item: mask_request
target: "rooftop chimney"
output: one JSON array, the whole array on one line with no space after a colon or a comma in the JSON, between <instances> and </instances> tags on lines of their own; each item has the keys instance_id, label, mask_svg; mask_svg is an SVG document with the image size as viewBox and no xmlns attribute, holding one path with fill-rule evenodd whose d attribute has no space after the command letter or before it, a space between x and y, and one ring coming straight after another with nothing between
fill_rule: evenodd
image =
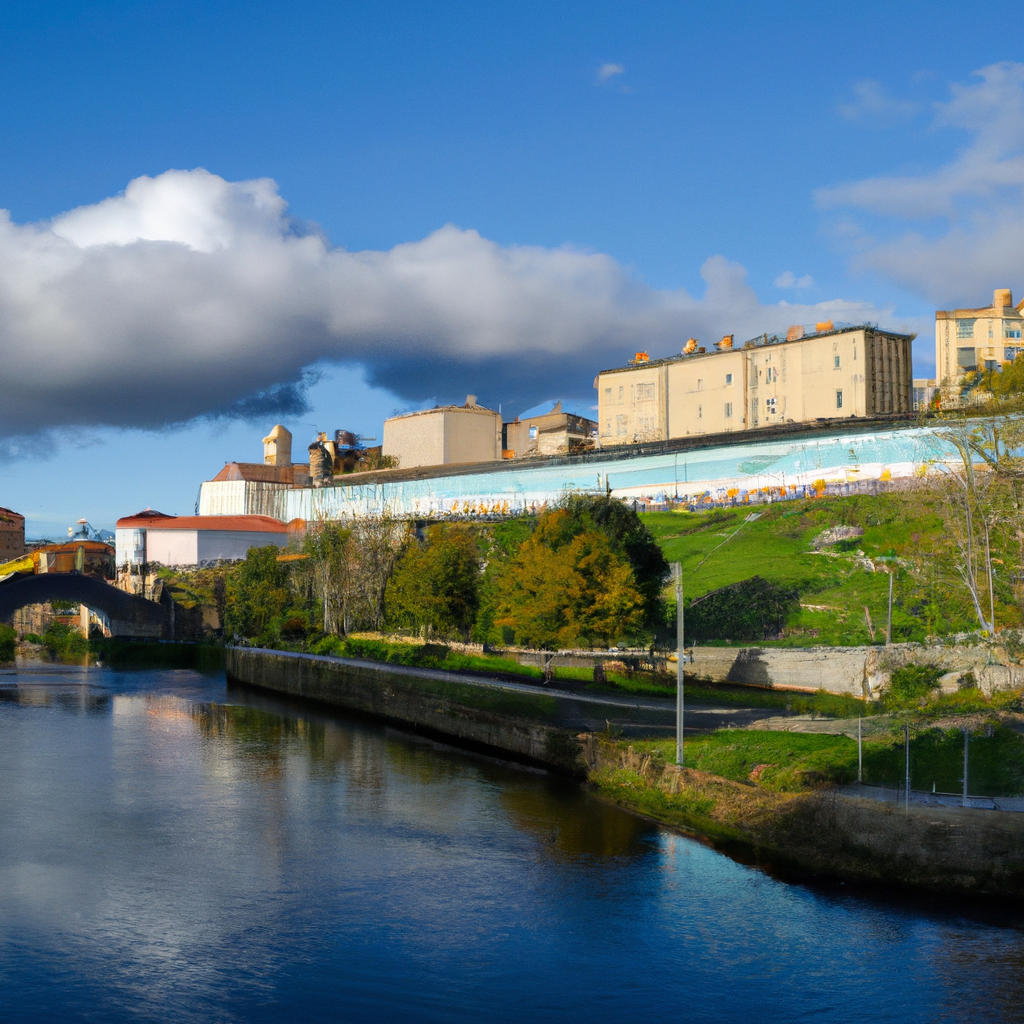
<instances>
[{"instance_id":1,"label":"rooftop chimney","mask_svg":"<svg viewBox=\"0 0 1024 1024\"><path fill-rule=\"evenodd\" d=\"M996 289L994 292L993 306L996 308L1009 307L1013 305L1012 298L1012 291L1009 289Z\"/></svg>"},{"instance_id":2,"label":"rooftop chimney","mask_svg":"<svg viewBox=\"0 0 1024 1024\"><path fill-rule=\"evenodd\" d=\"M477 396L469 394L466 398L465 406L471 408L476 407L477 403Z\"/></svg>"}]
</instances>

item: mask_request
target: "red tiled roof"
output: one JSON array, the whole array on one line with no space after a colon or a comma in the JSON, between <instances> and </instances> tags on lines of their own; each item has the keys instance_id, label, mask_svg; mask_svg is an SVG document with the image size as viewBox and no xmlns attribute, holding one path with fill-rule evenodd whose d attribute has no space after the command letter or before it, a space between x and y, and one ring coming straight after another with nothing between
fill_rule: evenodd
<instances>
[{"instance_id":1,"label":"red tiled roof","mask_svg":"<svg viewBox=\"0 0 1024 1024\"><path fill-rule=\"evenodd\" d=\"M154 517L144 514L124 518L117 521L117 528L143 528L163 530L202 530L274 533L286 533L288 529L287 525L272 517L260 515L210 515L173 517L165 516Z\"/></svg>"}]
</instances>

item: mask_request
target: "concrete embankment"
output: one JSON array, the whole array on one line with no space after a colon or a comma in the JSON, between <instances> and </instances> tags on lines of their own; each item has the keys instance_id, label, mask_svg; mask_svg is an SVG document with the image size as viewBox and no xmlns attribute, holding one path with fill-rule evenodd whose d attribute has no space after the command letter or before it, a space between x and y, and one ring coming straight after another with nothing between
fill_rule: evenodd
<instances>
[{"instance_id":1,"label":"concrete embankment","mask_svg":"<svg viewBox=\"0 0 1024 1024\"><path fill-rule=\"evenodd\" d=\"M1024 900L1024 814L911 803L909 809L844 794L832 787L803 793L782 793L669 764L637 751L626 741L616 741L595 735L588 738L586 755L592 768L590 779L600 793L619 805L681 830L706 837L715 846L739 859L799 877L811 874L929 889L997 894Z\"/></svg>"},{"instance_id":2,"label":"concrete embankment","mask_svg":"<svg viewBox=\"0 0 1024 1024\"><path fill-rule=\"evenodd\" d=\"M224 664L229 681L366 713L462 744L479 747L582 778L589 772L579 735L608 729L632 735L657 735L674 729L674 703L660 699L589 695L496 680L470 678L443 671L262 649L228 647ZM742 713L721 712L721 721L707 722L713 728Z\"/></svg>"}]
</instances>

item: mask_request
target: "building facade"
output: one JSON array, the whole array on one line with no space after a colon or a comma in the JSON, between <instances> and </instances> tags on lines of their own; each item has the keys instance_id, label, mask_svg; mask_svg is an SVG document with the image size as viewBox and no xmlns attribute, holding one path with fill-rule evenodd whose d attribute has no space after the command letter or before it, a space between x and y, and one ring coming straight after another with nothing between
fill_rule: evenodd
<instances>
[{"instance_id":1,"label":"building facade","mask_svg":"<svg viewBox=\"0 0 1024 1024\"><path fill-rule=\"evenodd\" d=\"M911 336L882 331L868 325L838 330L830 324L791 328L786 338L761 336L736 349L728 336L709 353L692 340L679 356L652 361L642 352L626 367L603 371L597 378L600 446L631 444L703 434L733 432L780 424L911 412L912 408Z\"/></svg>"},{"instance_id":2,"label":"building facade","mask_svg":"<svg viewBox=\"0 0 1024 1024\"><path fill-rule=\"evenodd\" d=\"M384 421L382 455L397 460L398 468L405 469L416 467L496 461L502 459L502 421L499 413L477 405L475 396L469 395L464 406L443 406L390 418Z\"/></svg>"},{"instance_id":3,"label":"building facade","mask_svg":"<svg viewBox=\"0 0 1024 1024\"><path fill-rule=\"evenodd\" d=\"M1004 363L1013 361L1022 351L1022 334L1024 301L1014 306L1011 289L995 289L993 296L993 305L989 307L936 311L935 318L936 341L936 380L939 386L954 384L958 379L971 372L1000 369Z\"/></svg>"},{"instance_id":4,"label":"building facade","mask_svg":"<svg viewBox=\"0 0 1024 1024\"><path fill-rule=\"evenodd\" d=\"M25 552L25 520L22 515L9 509L0 507L0 564L22 556Z\"/></svg>"},{"instance_id":5,"label":"building facade","mask_svg":"<svg viewBox=\"0 0 1024 1024\"><path fill-rule=\"evenodd\" d=\"M199 566L217 562L244 559L250 548L272 545L283 547L289 542L289 527L279 520L263 515L184 516L177 517L148 510L142 513L118 520L116 526L116 562L119 570L134 570L149 563L170 566Z\"/></svg>"},{"instance_id":6,"label":"building facade","mask_svg":"<svg viewBox=\"0 0 1024 1024\"><path fill-rule=\"evenodd\" d=\"M563 454L590 445L597 428L596 422L581 416L564 412L559 401L548 413L506 423L503 428L504 434L503 448L514 458Z\"/></svg>"}]
</instances>

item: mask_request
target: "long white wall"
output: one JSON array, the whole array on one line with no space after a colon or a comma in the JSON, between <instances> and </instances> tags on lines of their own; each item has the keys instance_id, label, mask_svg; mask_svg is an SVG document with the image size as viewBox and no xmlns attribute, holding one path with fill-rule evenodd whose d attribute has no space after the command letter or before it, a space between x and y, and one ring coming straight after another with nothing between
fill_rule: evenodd
<instances>
[{"instance_id":1,"label":"long white wall","mask_svg":"<svg viewBox=\"0 0 1024 1024\"><path fill-rule=\"evenodd\" d=\"M709 446L684 452L628 457L610 450L605 458L522 464L511 462L484 472L373 484L340 485L321 489L289 489L285 485L244 482L203 483L200 498L200 514L266 514L282 520L345 517L376 513L387 507L393 514L416 516L534 510L558 499L566 491L604 492L606 487L618 498L696 499L705 494L724 498L728 490L809 486L822 479L828 483L907 478L940 472L943 461L956 457L952 448L938 436L935 427L901 427L819 435L801 434L778 439Z\"/></svg>"}]
</instances>

